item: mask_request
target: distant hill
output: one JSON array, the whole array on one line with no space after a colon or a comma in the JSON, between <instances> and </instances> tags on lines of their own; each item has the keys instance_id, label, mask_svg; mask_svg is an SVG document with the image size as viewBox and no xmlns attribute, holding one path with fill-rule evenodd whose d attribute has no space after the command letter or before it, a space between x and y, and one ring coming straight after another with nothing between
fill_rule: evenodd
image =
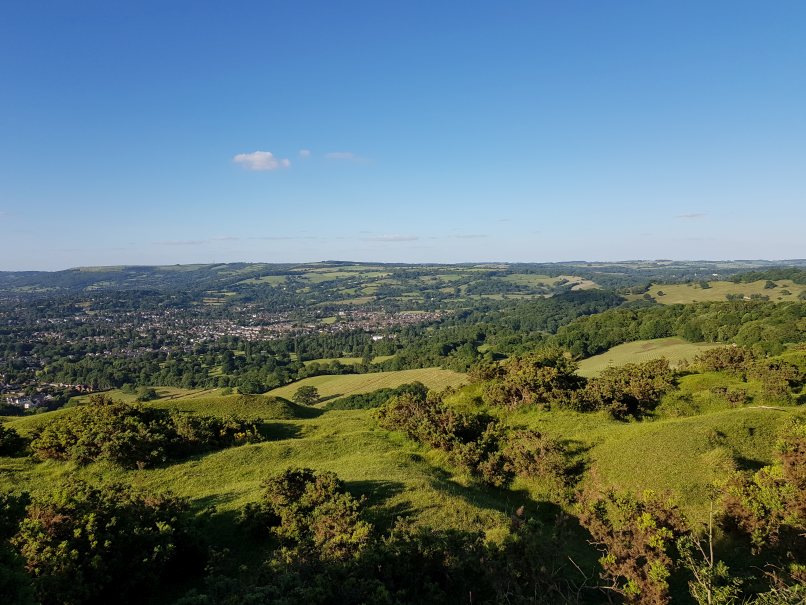
<instances>
[{"instance_id":1,"label":"distant hill","mask_svg":"<svg viewBox=\"0 0 806 605\"><path fill-rule=\"evenodd\" d=\"M792 268L806 268L806 259L776 261L758 260L724 261L696 261L640 260L608 263L580 261L553 263L419 264L390 264L337 261L301 264L242 263L155 266L116 266L84 267L52 272L40 271L0 272L0 293L72 292L106 290L217 290L233 288L237 291L260 283L276 285L286 279L304 279L308 281L323 281L356 278L373 280L393 274L405 277L414 273L437 277L450 274L446 282L461 281L463 277L482 276L541 275L553 278L572 276L606 287L618 287L649 282L662 283L679 283L694 280L731 277L742 272ZM509 283L509 290L502 293L519 294Z\"/></svg>"}]
</instances>

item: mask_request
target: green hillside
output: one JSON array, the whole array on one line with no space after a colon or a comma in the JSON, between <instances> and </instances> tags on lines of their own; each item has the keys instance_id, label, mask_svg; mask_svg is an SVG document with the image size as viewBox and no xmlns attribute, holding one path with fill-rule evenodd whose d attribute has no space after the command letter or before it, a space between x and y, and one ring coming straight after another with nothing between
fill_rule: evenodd
<instances>
[{"instance_id":1,"label":"green hillside","mask_svg":"<svg viewBox=\"0 0 806 605\"><path fill-rule=\"evenodd\" d=\"M689 361L702 351L716 346L708 343L692 343L676 337L636 341L616 346L604 353L579 361L579 374L588 377L597 375L605 368L612 365L622 365L626 363L639 363L658 358L664 357L674 364L684 361Z\"/></svg>"},{"instance_id":2,"label":"green hillside","mask_svg":"<svg viewBox=\"0 0 806 605\"><path fill-rule=\"evenodd\" d=\"M308 378L270 391L266 395L277 397L291 398L298 388L305 386L313 386L317 388L320 397L330 399L361 393L366 393L383 388L391 388L413 382L420 382L432 390L441 390L449 386L458 386L467 381L462 374L438 368L427 368L390 372L382 372L363 374L325 375Z\"/></svg>"}]
</instances>

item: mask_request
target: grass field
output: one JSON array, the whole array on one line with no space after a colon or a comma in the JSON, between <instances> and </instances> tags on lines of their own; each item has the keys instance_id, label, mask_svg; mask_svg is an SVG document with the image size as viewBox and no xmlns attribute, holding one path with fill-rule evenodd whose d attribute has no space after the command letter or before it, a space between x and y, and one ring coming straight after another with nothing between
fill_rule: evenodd
<instances>
[{"instance_id":1,"label":"grass field","mask_svg":"<svg viewBox=\"0 0 806 605\"><path fill-rule=\"evenodd\" d=\"M588 377L595 376L610 365L618 366L628 363L639 363L662 357L667 358L672 365L684 360L689 361L701 352L719 345L707 343L691 343L680 338L672 337L668 338L636 341L619 345L602 354L585 359L579 362L579 374Z\"/></svg>"},{"instance_id":2,"label":"grass field","mask_svg":"<svg viewBox=\"0 0 806 605\"><path fill-rule=\"evenodd\" d=\"M769 297L770 301L795 301L802 292L806 291L806 285L795 284L787 279L774 282L779 287L768 289L764 287L766 281L759 281L747 283L736 283L724 281L715 281L709 282L711 288L702 289L699 284L657 284L650 287L648 294L661 304L673 304L712 301L725 301L728 294L749 297L755 294ZM627 298L640 299L643 295L632 295ZM789 291L790 295L781 292L785 290ZM663 295L658 294L663 291Z\"/></svg>"},{"instance_id":3,"label":"grass field","mask_svg":"<svg viewBox=\"0 0 806 605\"><path fill-rule=\"evenodd\" d=\"M186 389L175 387L154 387L160 399L175 399L180 397L199 396L215 393L216 389ZM117 388L102 392L104 395L108 396L117 401L123 401L127 403L132 403L136 401L137 395L133 393L125 393ZM72 398L79 403L86 403L92 395L83 395Z\"/></svg>"},{"instance_id":4,"label":"grass field","mask_svg":"<svg viewBox=\"0 0 806 605\"><path fill-rule=\"evenodd\" d=\"M458 386L466 382L466 376L462 374L438 368L427 368L390 372L384 372L361 374L335 375L325 375L308 378L270 391L266 395L290 399L300 386L313 386L317 388L321 397L331 399L354 394L370 392L382 388L392 388L407 383L419 381L431 389L440 390L450 386Z\"/></svg>"},{"instance_id":5,"label":"grass field","mask_svg":"<svg viewBox=\"0 0 806 605\"><path fill-rule=\"evenodd\" d=\"M308 366L314 363L318 363L321 365L326 365L334 361L338 361L344 365L355 365L359 364L364 360L360 357L340 357L336 358L324 358L305 361L304 365ZM395 355L387 355L385 356L377 356L372 359L372 364L379 364L393 358Z\"/></svg>"}]
</instances>

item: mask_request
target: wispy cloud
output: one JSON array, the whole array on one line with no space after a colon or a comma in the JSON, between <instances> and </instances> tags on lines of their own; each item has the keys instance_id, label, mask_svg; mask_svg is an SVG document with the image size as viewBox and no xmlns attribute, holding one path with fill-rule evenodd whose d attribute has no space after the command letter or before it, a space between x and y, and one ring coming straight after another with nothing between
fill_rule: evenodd
<instances>
[{"instance_id":1,"label":"wispy cloud","mask_svg":"<svg viewBox=\"0 0 806 605\"><path fill-rule=\"evenodd\" d=\"M367 241L382 242L402 242L415 241L420 239L420 237L415 235L389 234L391 235L384 235L374 236L363 238Z\"/></svg>"},{"instance_id":2,"label":"wispy cloud","mask_svg":"<svg viewBox=\"0 0 806 605\"><path fill-rule=\"evenodd\" d=\"M703 218L707 215L704 213L685 213L676 216L675 218L683 220L698 220Z\"/></svg>"},{"instance_id":3,"label":"wispy cloud","mask_svg":"<svg viewBox=\"0 0 806 605\"><path fill-rule=\"evenodd\" d=\"M211 238L211 241L223 242L226 241L237 241L241 239L240 237L234 236L219 236Z\"/></svg>"},{"instance_id":4,"label":"wispy cloud","mask_svg":"<svg viewBox=\"0 0 806 605\"><path fill-rule=\"evenodd\" d=\"M165 241L157 241L152 243L157 245L170 246L193 246L205 244L207 240L167 240Z\"/></svg>"},{"instance_id":5,"label":"wispy cloud","mask_svg":"<svg viewBox=\"0 0 806 605\"><path fill-rule=\"evenodd\" d=\"M311 155L311 151L308 149L300 149L298 153L299 157L303 159L309 158Z\"/></svg>"},{"instance_id":6,"label":"wispy cloud","mask_svg":"<svg viewBox=\"0 0 806 605\"><path fill-rule=\"evenodd\" d=\"M344 161L359 162L365 159L352 152L348 151L335 151L333 152L328 152L324 154L324 157L329 160Z\"/></svg>"},{"instance_id":7,"label":"wispy cloud","mask_svg":"<svg viewBox=\"0 0 806 605\"><path fill-rule=\"evenodd\" d=\"M249 240L274 241L279 241L302 240L315 240L322 239L317 237L311 236L258 236L254 237L250 237Z\"/></svg>"},{"instance_id":8,"label":"wispy cloud","mask_svg":"<svg viewBox=\"0 0 806 605\"><path fill-rule=\"evenodd\" d=\"M241 165L248 170L253 171L274 171L283 168L288 168L291 164L290 160L278 158L268 151L256 151L251 153L241 153L234 156L232 161L237 164Z\"/></svg>"}]
</instances>

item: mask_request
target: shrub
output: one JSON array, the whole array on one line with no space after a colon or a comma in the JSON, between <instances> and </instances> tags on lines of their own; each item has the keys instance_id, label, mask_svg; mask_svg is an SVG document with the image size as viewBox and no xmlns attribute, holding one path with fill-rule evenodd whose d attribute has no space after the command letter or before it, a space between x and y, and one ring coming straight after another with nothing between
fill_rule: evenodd
<instances>
[{"instance_id":1,"label":"shrub","mask_svg":"<svg viewBox=\"0 0 806 605\"><path fill-rule=\"evenodd\" d=\"M499 450L504 434L499 422L486 414L462 414L445 405L437 395L430 394L426 398L409 392L391 399L379 409L376 416L381 427L391 430L400 430L416 441L447 452L452 462L465 468L474 476L491 485L500 486L506 484L511 478L505 467L505 462Z\"/></svg>"},{"instance_id":2,"label":"shrub","mask_svg":"<svg viewBox=\"0 0 806 605\"><path fill-rule=\"evenodd\" d=\"M585 391L586 397L592 407L609 411L613 417L623 419L628 416L639 417L651 410L658 402L663 394L672 389L674 384L674 375L666 359L662 358L639 364L626 364L622 366L612 366L605 369L599 376L588 381Z\"/></svg>"},{"instance_id":3,"label":"shrub","mask_svg":"<svg viewBox=\"0 0 806 605\"><path fill-rule=\"evenodd\" d=\"M585 379L576 374L577 365L568 354L559 349L551 349L520 357L512 357L500 363L497 369L487 368L478 368L473 375L480 377L492 376L483 387L483 398L488 404L511 408L524 405L561 403L567 400L571 393L585 385Z\"/></svg>"},{"instance_id":4,"label":"shrub","mask_svg":"<svg viewBox=\"0 0 806 605\"><path fill-rule=\"evenodd\" d=\"M312 405L320 399L318 390L315 386L306 385L298 388L292 397L293 401L301 405Z\"/></svg>"},{"instance_id":5,"label":"shrub","mask_svg":"<svg viewBox=\"0 0 806 605\"><path fill-rule=\"evenodd\" d=\"M785 428L776 446L776 459L773 465L764 467L749 477L744 474L736 473L723 483L721 498L723 524L730 528L735 528L748 536L755 551L770 550L787 566L791 574L801 581L806 581L806 507L806 422L794 421Z\"/></svg>"},{"instance_id":6,"label":"shrub","mask_svg":"<svg viewBox=\"0 0 806 605\"><path fill-rule=\"evenodd\" d=\"M70 414L55 419L37 431L30 445L37 456L43 459L72 460L82 465L97 460L107 460L125 468L141 468L161 463L170 458L247 442L260 441L261 437L255 424L234 418L224 419L209 417L183 415L158 409L105 400L95 405L78 407Z\"/></svg>"},{"instance_id":7,"label":"shrub","mask_svg":"<svg viewBox=\"0 0 806 605\"><path fill-rule=\"evenodd\" d=\"M68 486L31 502L12 542L24 559L27 572L33 576L37 599L44 605L83 603L138 602L154 583L170 571L168 566L191 552L191 538L187 521L188 503L169 496L143 496L121 486L112 486L101 489L89 486L82 482L73 482Z\"/></svg>"},{"instance_id":8,"label":"shrub","mask_svg":"<svg viewBox=\"0 0 806 605\"><path fill-rule=\"evenodd\" d=\"M566 486L570 477L570 469L566 450L559 442L533 430L517 430L509 437L503 449L506 470L514 474L526 477L545 479L560 489Z\"/></svg>"},{"instance_id":9,"label":"shrub","mask_svg":"<svg viewBox=\"0 0 806 605\"><path fill-rule=\"evenodd\" d=\"M589 531L604 553L600 561L603 568L603 578L612 581L610 588L623 594L627 603L639 603L643 605L661 605L669 602L668 579L672 569L675 541L687 531L684 520L677 506L663 500L651 491L646 491L639 497L626 493L620 493L610 490L601 495L582 494L580 501L580 521Z\"/></svg>"},{"instance_id":10,"label":"shrub","mask_svg":"<svg viewBox=\"0 0 806 605\"><path fill-rule=\"evenodd\" d=\"M265 481L264 486L265 490L261 501L246 508L242 516L242 522L254 530L263 531L270 529L288 551L282 555L287 559L295 557L312 558L324 561L334 561L351 559L358 555L368 543L371 527L362 517L364 499L355 499L345 490L344 485L334 473L316 471L309 469L290 469Z\"/></svg>"}]
</instances>

